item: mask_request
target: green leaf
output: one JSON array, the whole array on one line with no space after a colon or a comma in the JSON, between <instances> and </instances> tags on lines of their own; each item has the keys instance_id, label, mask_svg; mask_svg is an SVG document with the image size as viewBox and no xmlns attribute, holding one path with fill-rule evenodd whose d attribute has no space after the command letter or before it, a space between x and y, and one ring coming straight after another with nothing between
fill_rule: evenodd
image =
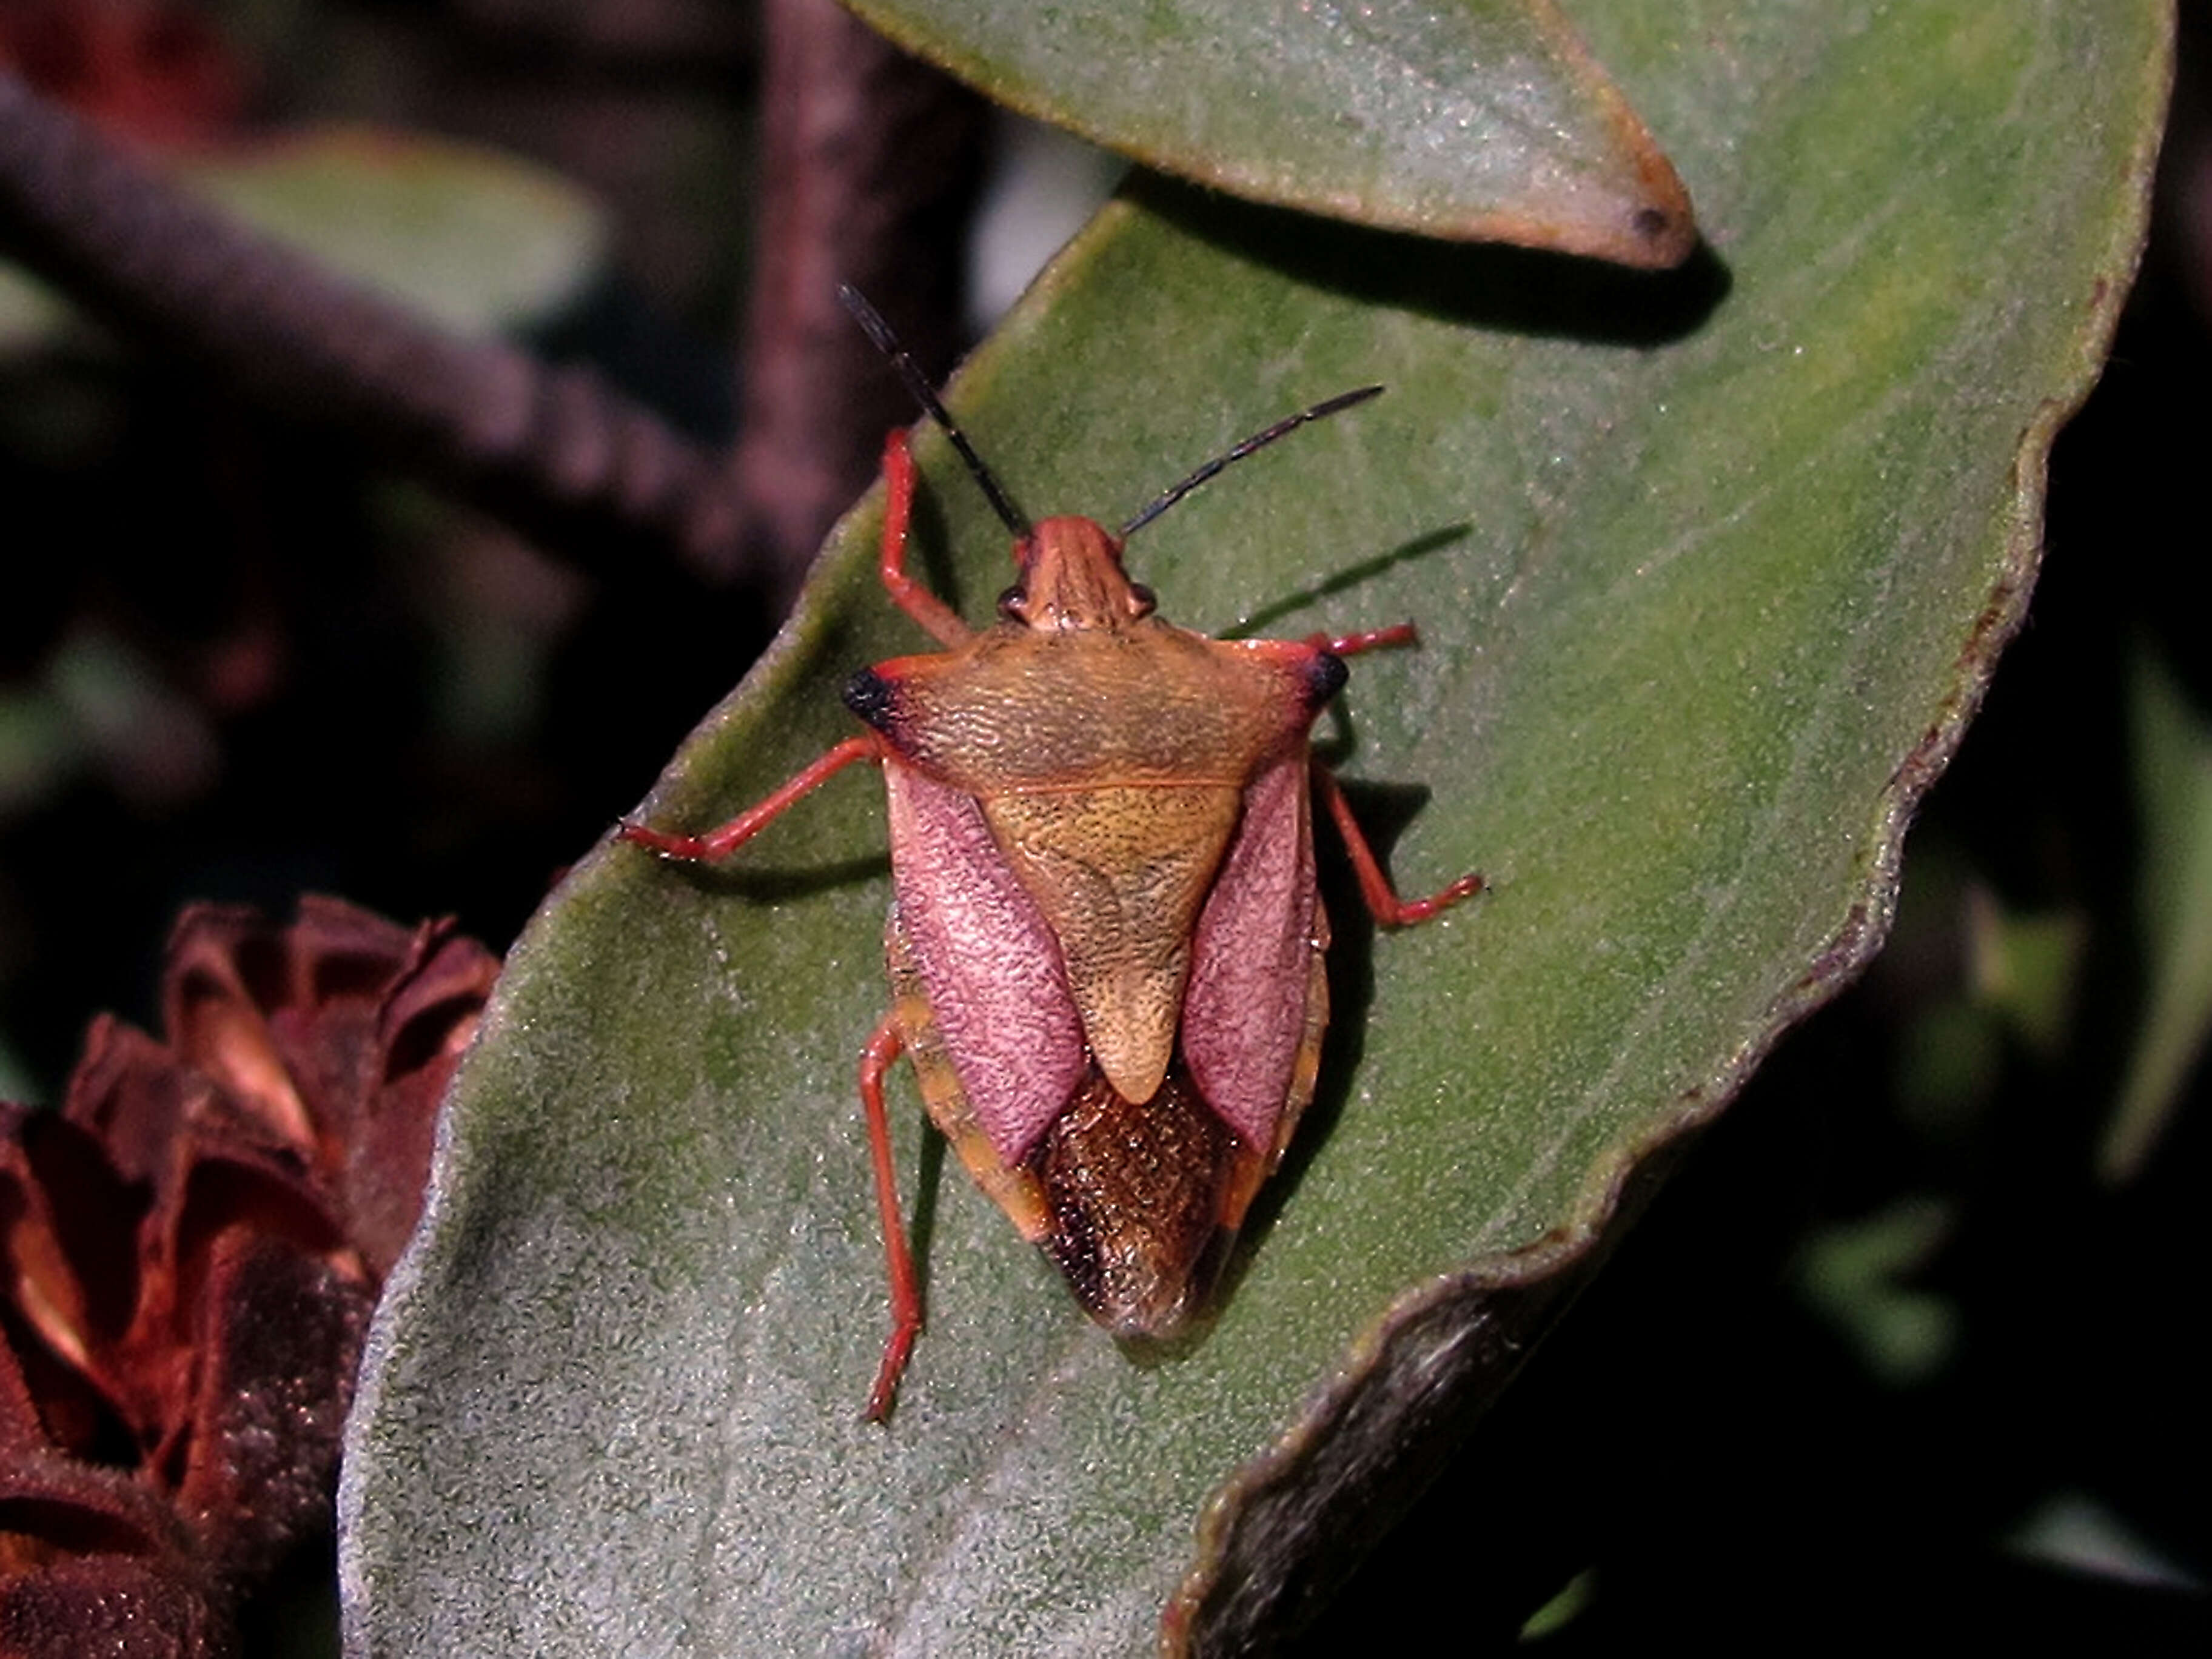
<instances>
[{"instance_id":1,"label":"green leaf","mask_svg":"<svg viewBox=\"0 0 2212 1659\"><path fill-rule=\"evenodd\" d=\"M1338 1002L1317 1107L1254 1219L1216 1323L1182 1352L1130 1355L1085 1321L1050 1268L940 1154L902 1072L893 1091L899 1172L926 1265L931 1322L888 1426L857 1421L884 1334L881 1253L853 1082L857 1050L884 1006L878 945L888 887L877 784L848 771L716 873L604 845L578 865L520 942L451 1103L428 1220L382 1310L346 1470L344 1569L359 1653L1141 1652L1180 1584L1176 1630L1213 1648L1276 1630L1388 1488L1509 1376L1516 1353L1586 1269L1632 1175L1727 1099L1781 1030L1862 965L1884 933L1910 807L1948 757L2033 578L2048 441L2093 378L2136 255L2166 72L2168 17L2157 5L1591 4L1577 13L1697 181L1715 254L1665 278L1344 228L1141 178L1073 246L958 380L952 403L1028 510L1123 516L1190 465L1272 417L1369 380L1391 392L1240 465L1138 537L1130 562L1180 622L1291 635L1418 619L1422 648L1359 659L1337 744L1353 794L1409 892L1480 866L1496 890L1435 924L1374 939L1329 856ZM684 748L646 808L654 823L700 828L750 802L853 729L837 690L855 666L926 646L875 585L873 500L842 526L779 645ZM967 615L982 617L1007 575L1004 538L935 438L924 440L923 568Z\"/></svg>"},{"instance_id":2,"label":"green leaf","mask_svg":"<svg viewBox=\"0 0 2212 1659\"><path fill-rule=\"evenodd\" d=\"M425 137L343 126L300 132L180 167L185 180L263 233L313 255L331 270L415 307L459 332L479 335L543 320L574 301L604 266L608 228L599 207L581 191L549 171L487 149ZM70 314L46 288L19 271L0 265L0 349L21 349L52 337Z\"/></svg>"},{"instance_id":3,"label":"green leaf","mask_svg":"<svg viewBox=\"0 0 2212 1659\"><path fill-rule=\"evenodd\" d=\"M2212 1033L2212 728L2148 647L2137 647L2132 668L2132 722L2142 854L2137 905L2138 924L2145 945L2146 1006L2112 1117L2099 1149L2099 1173L2115 1185L2138 1175L2184 1097L2184 1087Z\"/></svg>"},{"instance_id":4,"label":"green leaf","mask_svg":"<svg viewBox=\"0 0 2212 1659\"><path fill-rule=\"evenodd\" d=\"M1806 1298L1850 1338L1861 1359L1875 1376L1893 1387L1926 1382L1938 1373L1955 1350L1960 1319L1954 1302L1911 1282L1955 1228L1956 1218L1944 1203L1924 1195L1903 1200L1869 1217L1827 1227L1808 1243L1800 1279Z\"/></svg>"},{"instance_id":5,"label":"green leaf","mask_svg":"<svg viewBox=\"0 0 2212 1659\"><path fill-rule=\"evenodd\" d=\"M1406 0L1267 7L1241 0L1157 0L1140 7L1104 0L849 0L853 9L901 44L1020 112L1060 125L1144 163L1249 198L1441 238L1503 240L1660 269L1679 264L1698 244L1690 200L1674 167L1551 0L1464 0L1443 7Z\"/></svg>"}]
</instances>

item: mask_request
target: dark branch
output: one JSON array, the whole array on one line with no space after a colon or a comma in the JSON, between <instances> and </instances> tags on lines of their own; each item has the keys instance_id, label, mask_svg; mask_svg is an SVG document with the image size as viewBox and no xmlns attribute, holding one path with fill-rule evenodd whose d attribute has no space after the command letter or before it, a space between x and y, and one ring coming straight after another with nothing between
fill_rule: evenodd
<instances>
[{"instance_id":1,"label":"dark branch","mask_svg":"<svg viewBox=\"0 0 2212 1659\"><path fill-rule=\"evenodd\" d=\"M612 541L660 543L726 580L738 576L740 514L722 459L678 435L652 413L581 370L552 369L503 343L453 336L404 307L356 288L195 199L69 112L35 96L14 75L0 70L0 248L133 336L188 356L276 408L352 432L551 544L573 550Z\"/></svg>"},{"instance_id":2,"label":"dark branch","mask_svg":"<svg viewBox=\"0 0 2212 1659\"><path fill-rule=\"evenodd\" d=\"M940 374L955 353L965 230L981 172L986 107L978 97L884 40L829 0L769 0L764 11L762 162L741 379L744 402L732 467L747 515L747 543L792 586L830 524L874 473L884 432L911 419L899 388L838 304L841 283L896 301L894 319L917 358Z\"/></svg>"}]
</instances>

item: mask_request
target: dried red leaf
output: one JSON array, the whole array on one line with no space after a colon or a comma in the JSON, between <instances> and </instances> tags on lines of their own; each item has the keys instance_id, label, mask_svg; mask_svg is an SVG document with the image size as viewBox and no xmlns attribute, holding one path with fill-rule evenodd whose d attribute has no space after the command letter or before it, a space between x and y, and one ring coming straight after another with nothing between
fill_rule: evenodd
<instances>
[{"instance_id":1,"label":"dried red leaf","mask_svg":"<svg viewBox=\"0 0 2212 1659\"><path fill-rule=\"evenodd\" d=\"M164 1042L106 1018L94 1023L60 1113L0 1107L0 1655L84 1651L88 1638L125 1654L225 1651L235 1600L301 1540L327 1526L343 1421L374 1297L418 1216L440 1097L496 974L496 959L441 922L409 929L334 900L309 898L289 927L234 907L197 906L179 920L164 979Z\"/></svg>"},{"instance_id":2,"label":"dried red leaf","mask_svg":"<svg viewBox=\"0 0 2212 1659\"><path fill-rule=\"evenodd\" d=\"M40 93L70 106L118 137L159 147L202 147L229 136L243 114L247 76L243 64L205 16L192 9L154 0L13 0L0 10L0 67L12 67Z\"/></svg>"},{"instance_id":3,"label":"dried red leaf","mask_svg":"<svg viewBox=\"0 0 2212 1659\"><path fill-rule=\"evenodd\" d=\"M190 1583L143 1560L125 1557L85 1555L60 1559L40 1572L9 1578L0 1583L0 1659L82 1659L89 1653L120 1659L205 1659L233 1650L228 1620Z\"/></svg>"},{"instance_id":4,"label":"dried red leaf","mask_svg":"<svg viewBox=\"0 0 2212 1659\"><path fill-rule=\"evenodd\" d=\"M196 1069L222 1084L231 1098L250 1105L268 1142L289 1147L337 1206L346 1233L380 1281L412 1231L428 1165L437 1107L453 1063L471 1037L499 964L482 946L435 921L410 930L337 900L309 896L290 928L272 930L252 912L217 906L194 907L179 921L165 983L165 1023L172 1044Z\"/></svg>"},{"instance_id":5,"label":"dried red leaf","mask_svg":"<svg viewBox=\"0 0 2212 1659\"><path fill-rule=\"evenodd\" d=\"M179 1510L216 1548L218 1571L240 1582L268 1572L292 1544L330 1523L336 1469L346 1411L375 1296L368 1285L279 1241L235 1231L216 1249L202 1309L198 1389L190 1416L195 1427L175 1489Z\"/></svg>"}]
</instances>

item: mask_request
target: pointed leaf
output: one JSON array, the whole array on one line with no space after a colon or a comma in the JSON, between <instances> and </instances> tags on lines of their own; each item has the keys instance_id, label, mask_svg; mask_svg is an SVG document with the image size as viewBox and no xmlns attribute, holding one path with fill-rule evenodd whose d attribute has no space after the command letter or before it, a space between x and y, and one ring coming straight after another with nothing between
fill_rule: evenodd
<instances>
[{"instance_id":1,"label":"pointed leaf","mask_svg":"<svg viewBox=\"0 0 2212 1659\"><path fill-rule=\"evenodd\" d=\"M1138 161L1239 195L1375 226L1461 240L1497 240L1660 269L1680 262L1698 241L1689 198L1672 165L1552 0L1461 0L1446 7L1389 0L1382 3L1256 6L1245 0L1170 0L1139 7L1096 0L1036 6L1024 0L850 0L854 9L902 45L1021 112L1061 125Z\"/></svg>"}]
</instances>

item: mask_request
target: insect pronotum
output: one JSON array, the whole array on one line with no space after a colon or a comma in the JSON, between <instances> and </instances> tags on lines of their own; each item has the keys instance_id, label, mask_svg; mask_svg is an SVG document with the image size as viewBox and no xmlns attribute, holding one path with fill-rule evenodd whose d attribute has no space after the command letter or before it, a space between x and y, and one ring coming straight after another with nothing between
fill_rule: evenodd
<instances>
[{"instance_id":1,"label":"insect pronotum","mask_svg":"<svg viewBox=\"0 0 2212 1659\"><path fill-rule=\"evenodd\" d=\"M1167 623L1121 566L1125 538L1224 467L1299 426L1376 395L1373 386L1325 401L1259 432L1163 493L1115 533L1079 516L1024 521L873 309L849 289L845 301L949 437L1012 533L1018 574L990 628L972 629L904 568L915 472L902 432L886 440L880 577L893 602L945 648L862 669L844 697L866 726L745 812L696 836L624 823L619 836L676 860L726 859L834 774L860 762L880 765L885 781L895 896L886 935L892 1004L864 1048L860 1073L888 1263L892 1323L866 1414L887 1413L922 1321L922 1308L896 1190L883 1078L902 1053L910 1059L927 1112L981 1188L1057 1263L1089 1313L1119 1336L1167 1335L1199 1307L1254 1195L1278 1164L1313 1091L1328 1005L1323 958L1329 934L1316 884L1310 801L1317 795L1340 834L1368 909L1384 927L1417 923L1481 888L1473 873L1423 900L1400 900L1328 770L1310 755L1310 725L1346 680L1346 657L1415 640L1410 623L1334 639L1219 641Z\"/></svg>"}]
</instances>

